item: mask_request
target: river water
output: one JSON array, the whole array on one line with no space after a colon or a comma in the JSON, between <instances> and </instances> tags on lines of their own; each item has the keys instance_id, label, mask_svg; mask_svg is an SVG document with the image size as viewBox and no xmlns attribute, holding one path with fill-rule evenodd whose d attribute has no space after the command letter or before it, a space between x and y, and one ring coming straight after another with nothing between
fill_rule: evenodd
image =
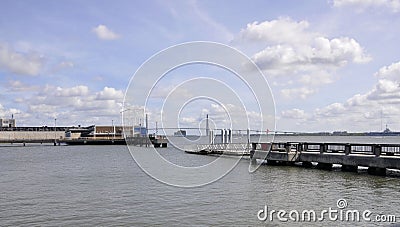
<instances>
[{"instance_id":1,"label":"river water","mask_svg":"<svg viewBox=\"0 0 400 227\"><path fill-rule=\"evenodd\" d=\"M24 147L0 147L0 226L171 226L358 226L393 225L393 223L379 223L374 219L378 215L395 215L400 223L400 178L395 175L386 177L372 176L362 171L358 173L348 173L335 170L331 171L293 167L263 165L254 173L248 173L248 160L241 160L231 172L216 182L204 186L191 188L182 188L166 185L150 177L140 169L131 156L126 146L43 146L36 145ZM336 201L345 199L348 206L342 210L371 211L371 222L361 219L361 222L341 220L332 221L326 215L322 221L313 222L292 220L284 221L274 216L272 220L259 220L265 212L257 215L261 209L275 210L294 211L314 210L317 214L324 210L333 209L339 210ZM400 138L334 137L276 137L277 141L323 141L368 142L384 140L395 143ZM157 150L165 157L177 162L204 163L212 161L215 157L188 154L171 148Z\"/></svg>"}]
</instances>

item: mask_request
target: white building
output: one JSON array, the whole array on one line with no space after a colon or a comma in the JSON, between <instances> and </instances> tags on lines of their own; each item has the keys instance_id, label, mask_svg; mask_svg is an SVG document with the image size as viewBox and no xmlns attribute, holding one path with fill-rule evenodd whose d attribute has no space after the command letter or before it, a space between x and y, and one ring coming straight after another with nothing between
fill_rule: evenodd
<instances>
[{"instance_id":1,"label":"white building","mask_svg":"<svg viewBox=\"0 0 400 227\"><path fill-rule=\"evenodd\" d=\"M16 127L15 120L16 119L0 119L0 128L5 128Z\"/></svg>"}]
</instances>

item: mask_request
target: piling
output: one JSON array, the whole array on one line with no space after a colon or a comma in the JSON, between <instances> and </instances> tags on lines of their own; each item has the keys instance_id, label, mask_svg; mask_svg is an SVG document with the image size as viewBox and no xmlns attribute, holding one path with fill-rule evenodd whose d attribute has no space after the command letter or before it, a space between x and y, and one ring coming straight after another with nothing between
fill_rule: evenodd
<instances>
[{"instance_id":1,"label":"piling","mask_svg":"<svg viewBox=\"0 0 400 227\"><path fill-rule=\"evenodd\" d=\"M369 167L367 171L369 174L374 175L381 176L385 176L386 174L386 168L373 167Z\"/></svg>"},{"instance_id":2,"label":"piling","mask_svg":"<svg viewBox=\"0 0 400 227\"><path fill-rule=\"evenodd\" d=\"M341 168L342 171L349 172L357 172L358 170L358 166L348 165L342 165Z\"/></svg>"}]
</instances>

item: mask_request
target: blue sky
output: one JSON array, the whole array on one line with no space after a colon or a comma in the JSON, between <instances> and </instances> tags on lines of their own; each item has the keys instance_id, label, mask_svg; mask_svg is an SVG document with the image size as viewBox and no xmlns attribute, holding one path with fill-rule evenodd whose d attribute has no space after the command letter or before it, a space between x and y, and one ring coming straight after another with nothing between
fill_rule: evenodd
<instances>
[{"instance_id":1,"label":"blue sky","mask_svg":"<svg viewBox=\"0 0 400 227\"><path fill-rule=\"evenodd\" d=\"M276 128L282 131L332 131L336 130L359 131L376 131L381 129L381 120L393 130L400 130L399 114L400 110L400 58L399 54L400 0L372 1L368 0L290 1L89 1L12 1L2 0L0 10L0 103L0 117L10 117L13 113L19 125L51 125L56 116L60 125L111 124L112 120L120 123L123 95L130 79L139 66L155 53L172 45L192 41L213 41L232 46L245 53L260 67L270 84L276 105ZM204 106L204 113L213 113L210 106ZM200 113L189 121L200 121ZM153 113L153 120L157 121L157 114Z\"/></svg>"}]
</instances>

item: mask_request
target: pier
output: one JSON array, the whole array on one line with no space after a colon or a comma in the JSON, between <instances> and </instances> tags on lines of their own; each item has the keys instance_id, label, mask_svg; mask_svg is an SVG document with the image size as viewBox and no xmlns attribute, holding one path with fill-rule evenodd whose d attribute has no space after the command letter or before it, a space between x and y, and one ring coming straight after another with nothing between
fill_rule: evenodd
<instances>
[{"instance_id":1,"label":"pier","mask_svg":"<svg viewBox=\"0 0 400 227\"><path fill-rule=\"evenodd\" d=\"M8 140L0 139L0 144L21 144L24 146L26 146L26 144L49 144L60 145L59 140L49 139L12 139Z\"/></svg>"},{"instance_id":2,"label":"pier","mask_svg":"<svg viewBox=\"0 0 400 227\"><path fill-rule=\"evenodd\" d=\"M268 165L295 165L310 168L315 166L318 169L331 170L334 164L341 165L341 171L357 172L359 167L368 167L368 174L385 176L387 169L393 169L400 170L400 144L372 144L350 143L322 143L300 142L280 142L276 143L265 143L219 144L197 145L197 149L190 151L185 151L188 153L206 155L241 155L250 157L250 161L254 163L258 161L264 162Z\"/></svg>"},{"instance_id":3,"label":"pier","mask_svg":"<svg viewBox=\"0 0 400 227\"><path fill-rule=\"evenodd\" d=\"M356 172L359 166L368 167L368 173L375 175L386 175L386 169L395 169L400 170L400 144L360 144L338 143L308 143L289 142L285 143L252 143L252 148L250 152L250 157L253 162L259 159L265 159L268 164L277 165L292 165L298 163L305 167L311 167L315 162L317 168L331 170L334 163L341 165L342 171L349 171Z\"/></svg>"}]
</instances>

